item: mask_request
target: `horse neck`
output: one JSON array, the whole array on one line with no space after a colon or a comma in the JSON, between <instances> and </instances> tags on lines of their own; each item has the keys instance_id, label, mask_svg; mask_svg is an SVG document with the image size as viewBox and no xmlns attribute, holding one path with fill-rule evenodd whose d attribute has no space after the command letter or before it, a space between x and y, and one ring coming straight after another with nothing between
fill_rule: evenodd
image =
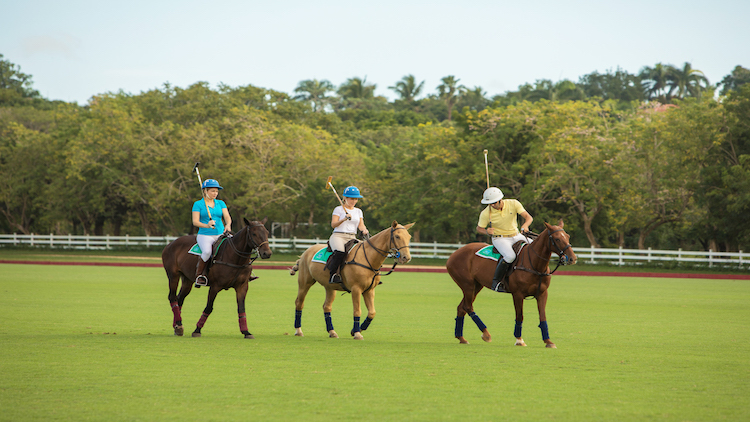
<instances>
[{"instance_id":1,"label":"horse neck","mask_svg":"<svg viewBox=\"0 0 750 422\"><path fill-rule=\"evenodd\" d=\"M364 246L367 255L374 267L379 267L385 261L386 257L380 251L387 253L390 241L390 232L391 228L388 228L369 238L369 242L364 242ZM376 247L379 251L375 251Z\"/></svg>"},{"instance_id":2,"label":"horse neck","mask_svg":"<svg viewBox=\"0 0 750 422\"><path fill-rule=\"evenodd\" d=\"M550 261L552 252L549 246L549 236L550 234L549 229L545 229L538 237L535 241L528 245L534 251L530 254L531 263L533 268L540 272L544 272Z\"/></svg>"},{"instance_id":3,"label":"horse neck","mask_svg":"<svg viewBox=\"0 0 750 422\"><path fill-rule=\"evenodd\" d=\"M234 234L232 238L228 238L225 242L232 242L236 249L241 252L247 253L248 243L247 241L248 237L247 231L250 231L250 226L245 226L236 233ZM248 259L236 253L231 245L225 245L222 249L223 258L229 261L233 260L238 261L245 261Z\"/></svg>"}]
</instances>

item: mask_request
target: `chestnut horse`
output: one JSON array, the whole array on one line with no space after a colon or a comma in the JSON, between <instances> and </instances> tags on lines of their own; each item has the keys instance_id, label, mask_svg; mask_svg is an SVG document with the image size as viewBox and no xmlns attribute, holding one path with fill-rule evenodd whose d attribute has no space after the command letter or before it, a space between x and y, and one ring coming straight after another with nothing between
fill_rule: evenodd
<instances>
[{"instance_id":1,"label":"chestnut horse","mask_svg":"<svg viewBox=\"0 0 750 422\"><path fill-rule=\"evenodd\" d=\"M404 226L394 221L390 227L364 241L358 243L352 247L340 272L342 283L329 284L331 275L325 264L311 261L317 252L326 247L325 243L314 245L305 251L290 270L291 276L298 272L298 293L295 303L296 307L295 322L296 336L304 336L301 327L301 318L305 298L309 290L317 281L326 289L326 296L323 306L326 328L330 338L338 338L338 334L334 330L330 314L337 290L351 292L353 307L354 326L350 333L355 339L363 339L361 331L366 330L376 314L374 306L374 289L380 282L380 269L387 256L393 256L399 264L410 262L409 244L411 237L408 231L414 223ZM360 297L364 297L368 313L364 322L360 325L361 308Z\"/></svg>"},{"instance_id":2,"label":"chestnut horse","mask_svg":"<svg viewBox=\"0 0 750 422\"><path fill-rule=\"evenodd\" d=\"M272 254L268 241L268 232L264 225L268 218L261 221L249 221L243 218L245 226L234 235L216 242L208 270L209 290L207 304L192 334L193 337L200 337L202 328L213 309L214 300L219 292L233 287L236 292L240 330L244 337L250 339L254 338L248 330L245 309L245 300L252 271L252 264L258 255L263 259L268 259ZM193 287L199 256L187 252L197 243L195 234L177 238L165 247L162 254L162 260L169 282L169 300L174 315L173 326L175 335L182 336L184 331L182 323L181 311L183 303ZM182 284L179 294L176 293L180 279Z\"/></svg>"},{"instance_id":3,"label":"chestnut horse","mask_svg":"<svg viewBox=\"0 0 750 422\"><path fill-rule=\"evenodd\" d=\"M563 229L564 224L561 219L556 227L545 222L546 228L535 241L522 247L519 252L507 275L508 293L512 294L516 315L515 334L517 346L526 346L521 336L523 317L523 303L525 298L534 297L537 301L542 337L548 348L557 348L549 337L546 314L546 305L551 276L549 263L553 251L561 258L558 265L575 264L577 258L569 242L569 236ZM470 243L456 250L448 259L446 265L448 272L455 282L462 290L464 296L457 309L455 336L462 344L469 344L463 335L463 326L464 316L468 314L482 332L482 339L487 342L491 341L491 337L485 325L474 311L473 304L479 292L485 287L490 288L497 262L491 259L478 256L476 252L488 245L484 243Z\"/></svg>"}]
</instances>

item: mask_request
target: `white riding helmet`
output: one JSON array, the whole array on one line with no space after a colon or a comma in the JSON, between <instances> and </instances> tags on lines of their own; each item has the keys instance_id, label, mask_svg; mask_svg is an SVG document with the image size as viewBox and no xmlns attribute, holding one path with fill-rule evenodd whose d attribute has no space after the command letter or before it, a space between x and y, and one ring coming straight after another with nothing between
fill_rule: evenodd
<instances>
[{"instance_id":1,"label":"white riding helmet","mask_svg":"<svg viewBox=\"0 0 750 422\"><path fill-rule=\"evenodd\" d=\"M495 187L490 187L484 191L483 195L483 199L481 201L482 204L492 204L497 202L501 200L504 196L501 190Z\"/></svg>"}]
</instances>

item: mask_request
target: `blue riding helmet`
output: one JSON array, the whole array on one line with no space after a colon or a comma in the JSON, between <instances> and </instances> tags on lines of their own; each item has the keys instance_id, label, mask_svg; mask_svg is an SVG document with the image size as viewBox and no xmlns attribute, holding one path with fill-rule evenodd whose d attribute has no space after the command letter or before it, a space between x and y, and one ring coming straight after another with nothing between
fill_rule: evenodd
<instances>
[{"instance_id":1,"label":"blue riding helmet","mask_svg":"<svg viewBox=\"0 0 750 422\"><path fill-rule=\"evenodd\" d=\"M209 188L214 188L223 189L219 184L218 180L212 179L208 179L203 182L202 188L204 189Z\"/></svg>"},{"instance_id":2,"label":"blue riding helmet","mask_svg":"<svg viewBox=\"0 0 750 422\"><path fill-rule=\"evenodd\" d=\"M354 186L348 186L348 187L344 189L342 196L344 197L353 198L363 198L358 188Z\"/></svg>"}]
</instances>

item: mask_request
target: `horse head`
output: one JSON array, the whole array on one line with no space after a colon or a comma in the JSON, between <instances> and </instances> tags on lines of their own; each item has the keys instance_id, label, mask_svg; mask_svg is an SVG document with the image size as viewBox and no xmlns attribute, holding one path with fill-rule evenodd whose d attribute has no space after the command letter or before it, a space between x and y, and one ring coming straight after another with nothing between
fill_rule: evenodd
<instances>
[{"instance_id":1,"label":"horse head","mask_svg":"<svg viewBox=\"0 0 750 422\"><path fill-rule=\"evenodd\" d=\"M561 219L556 227L545 222L547 230L549 242L549 249L560 257L560 265L572 265L576 263L577 257L569 241L570 237L563 228L564 224L563 220Z\"/></svg>"},{"instance_id":2,"label":"horse head","mask_svg":"<svg viewBox=\"0 0 750 422\"><path fill-rule=\"evenodd\" d=\"M396 259L398 263L403 264L408 263L411 259L410 251L409 248L411 236L408 230L416 223L412 223L405 225L401 225L396 221L394 220L391 226L390 230L389 253Z\"/></svg>"},{"instance_id":3,"label":"horse head","mask_svg":"<svg viewBox=\"0 0 750 422\"><path fill-rule=\"evenodd\" d=\"M263 259L267 259L271 257L272 253L268 240L269 231L265 228L265 224L267 221L267 217L260 221L253 221L251 222L244 218L243 219L247 229L246 239L246 245L249 245L253 249L257 249L259 256Z\"/></svg>"}]
</instances>

